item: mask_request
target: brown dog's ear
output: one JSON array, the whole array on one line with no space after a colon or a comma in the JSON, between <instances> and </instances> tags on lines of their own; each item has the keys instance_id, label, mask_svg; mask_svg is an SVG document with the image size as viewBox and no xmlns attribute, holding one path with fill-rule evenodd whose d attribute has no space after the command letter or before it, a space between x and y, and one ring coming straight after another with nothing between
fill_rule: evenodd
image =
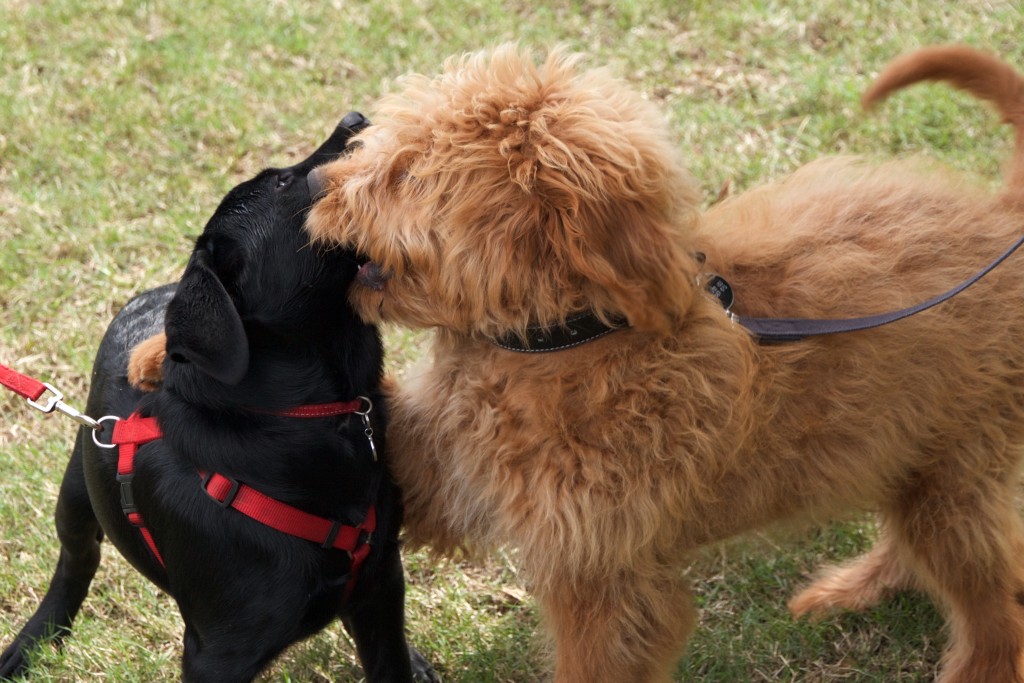
<instances>
[{"instance_id":1,"label":"brown dog's ear","mask_svg":"<svg viewBox=\"0 0 1024 683\"><path fill-rule=\"evenodd\" d=\"M581 219L590 224L580 229L567 231L570 266L594 286L596 291L588 294L588 299L600 302L602 295L610 299L605 308L624 314L633 328L667 334L691 307L696 275L683 247L679 242L678 227L654 217L647 211L627 206L619 206L609 215Z\"/></svg>"},{"instance_id":2,"label":"brown dog's ear","mask_svg":"<svg viewBox=\"0 0 1024 683\"><path fill-rule=\"evenodd\" d=\"M525 105L499 108L498 121L485 121L477 127L505 133L497 148L512 181L525 196L506 206L523 205L523 214L508 222L511 241L522 244L524 237L538 254L550 253L556 260L548 269L559 270L559 277L551 279L550 288L579 288L582 302L606 313L626 315L632 327L666 333L688 313L694 297L696 270L691 245L699 223L699 187L684 167L661 112L603 70L576 71L574 57L556 49L539 68L534 80L520 79L528 93L516 95ZM530 60L513 59L516 71L530 70ZM510 56L501 52L492 71Z\"/></svg>"},{"instance_id":3,"label":"brown dog's ear","mask_svg":"<svg viewBox=\"0 0 1024 683\"><path fill-rule=\"evenodd\" d=\"M248 370L249 360L248 340L241 320L230 296L214 273L199 259L193 258L167 310L165 324L167 339L166 353L174 362L195 364L201 371L226 384L234 385L240 382Z\"/></svg>"},{"instance_id":4,"label":"brown dog's ear","mask_svg":"<svg viewBox=\"0 0 1024 683\"><path fill-rule=\"evenodd\" d=\"M582 279L585 298L601 311L625 315L633 328L666 333L688 312L694 297L696 270L689 245L699 223L698 198L695 184L681 168L672 165L667 154L645 158L630 145L616 157L612 143L601 149L588 149L591 139L576 139L567 144L563 139L555 150L569 149L573 152L546 157L541 147L530 189L544 199L548 224L542 232L543 239L560 259L565 269Z\"/></svg>"}]
</instances>

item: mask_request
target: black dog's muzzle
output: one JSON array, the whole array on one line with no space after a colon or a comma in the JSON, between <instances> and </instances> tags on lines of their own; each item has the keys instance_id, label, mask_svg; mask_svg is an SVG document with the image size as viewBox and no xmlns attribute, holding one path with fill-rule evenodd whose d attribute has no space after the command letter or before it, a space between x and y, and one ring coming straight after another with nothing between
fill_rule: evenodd
<instances>
[{"instance_id":1,"label":"black dog's muzzle","mask_svg":"<svg viewBox=\"0 0 1024 683\"><path fill-rule=\"evenodd\" d=\"M315 202L322 198L326 193L324 189L324 180L322 177L321 167L317 167L307 174L306 180L311 202Z\"/></svg>"},{"instance_id":2,"label":"black dog's muzzle","mask_svg":"<svg viewBox=\"0 0 1024 683\"><path fill-rule=\"evenodd\" d=\"M326 193L324 185L325 179L323 178L322 167L316 167L306 175L306 180L311 202L315 202L322 198ZM347 129L353 134L358 132L370 125L370 121L360 113L352 111L343 118L338 127Z\"/></svg>"}]
</instances>

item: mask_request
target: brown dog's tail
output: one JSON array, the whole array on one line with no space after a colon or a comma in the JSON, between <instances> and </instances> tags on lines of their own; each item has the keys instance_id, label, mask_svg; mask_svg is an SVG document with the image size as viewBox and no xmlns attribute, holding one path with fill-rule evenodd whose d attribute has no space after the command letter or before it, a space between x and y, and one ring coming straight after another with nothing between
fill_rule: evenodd
<instances>
[{"instance_id":1,"label":"brown dog's tail","mask_svg":"<svg viewBox=\"0 0 1024 683\"><path fill-rule=\"evenodd\" d=\"M1024 192L1024 78L1014 68L994 57L969 47L951 45L927 47L897 58L886 67L862 97L861 102L865 109L869 109L895 91L918 82L942 80L993 104L1000 114L1004 122L1013 125L1015 130L1015 147L1006 183L1011 191Z\"/></svg>"}]
</instances>

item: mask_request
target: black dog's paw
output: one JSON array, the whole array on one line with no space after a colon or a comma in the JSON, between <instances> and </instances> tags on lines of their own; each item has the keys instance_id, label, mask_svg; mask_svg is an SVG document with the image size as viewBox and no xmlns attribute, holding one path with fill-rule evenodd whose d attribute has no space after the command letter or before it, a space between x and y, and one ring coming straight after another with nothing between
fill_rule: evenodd
<instances>
[{"instance_id":1,"label":"black dog's paw","mask_svg":"<svg viewBox=\"0 0 1024 683\"><path fill-rule=\"evenodd\" d=\"M0 656L0 680L6 681L11 679L24 671L27 667L27 659L20 645L16 642L4 651ZM415 669L415 659L413 659L413 664Z\"/></svg>"},{"instance_id":2,"label":"black dog's paw","mask_svg":"<svg viewBox=\"0 0 1024 683\"><path fill-rule=\"evenodd\" d=\"M417 683L442 683L441 679L427 660L414 648L410 648L410 657L413 673L413 680Z\"/></svg>"}]
</instances>

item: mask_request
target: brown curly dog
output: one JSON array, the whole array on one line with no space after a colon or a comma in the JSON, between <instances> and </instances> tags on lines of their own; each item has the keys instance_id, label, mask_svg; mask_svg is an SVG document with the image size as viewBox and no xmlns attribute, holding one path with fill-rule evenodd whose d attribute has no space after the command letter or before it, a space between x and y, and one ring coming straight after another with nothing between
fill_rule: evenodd
<instances>
[{"instance_id":1,"label":"brown curly dog","mask_svg":"<svg viewBox=\"0 0 1024 683\"><path fill-rule=\"evenodd\" d=\"M366 319L436 329L432 350L417 375L395 390L388 459L404 492L409 539L445 552L462 544L516 547L556 642L556 682L667 682L696 620L684 572L695 548L777 521L863 508L881 511L882 537L869 553L819 579L790 602L796 614L869 606L892 589L922 587L948 608L951 638L941 678L944 683L1024 681L1024 534L1013 504L1024 435L1024 318L1019 255L952 301L882 329L762 346L701 287L698 252L737 289L739 315L838 318L899 309L944 291L972 275L1015 241L1024 226L1024 82L1007 65L965 48L933 48L895 62L866 96L869 104L918 79L945 79L993 102L1019 133L1009 185L999 196L906 163L874 166L848 158L814 162L785 180L738 196L700 216L697 187L683 168L666 125L654 107L604 71L580 71L577 59L557 49L539 63L515 45L451 60L438 78L408 77L399 93L385 97L352 155L321 168L323 192L306 225L316 239L356 246L368 259L349 298ZM567 349L519 353L539 336Z\"/></svg>"}]
</instances>

